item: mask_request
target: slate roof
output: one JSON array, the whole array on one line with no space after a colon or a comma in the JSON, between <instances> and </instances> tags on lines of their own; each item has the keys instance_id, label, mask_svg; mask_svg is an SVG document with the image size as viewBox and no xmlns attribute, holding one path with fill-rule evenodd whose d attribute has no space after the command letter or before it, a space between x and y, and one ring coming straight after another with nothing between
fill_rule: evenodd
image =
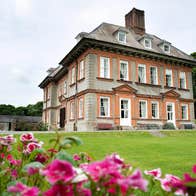
<instances>
[{"instance_id":1,"label":"slate roof","mask_svg":"<svg viewBox=\"0 0 196 196\"><path fill-rule=\"evenodd\" d=\"M164 52L159 46L160 43L165 42L169 43L169 42L158 37L154 35L146 33L143 35L135 34L133 30L120 26L112 24L107 23L103 23L100 25L90 33L83 33L82 36L86 38L89 38L97 40L109 42L117 44L121 44L126 46L144 50L155 52L161 54L165 54L169 56L173 56L175 57L194 61L194 58L191 56L187 54L182 51L171 45L171 50L169 54ZM119 42L114 34L115 31L121 30L122 32L123 28L127 35L127 40L125 44L123 43L119 43ZM138 41L144 36L146 36L151 38L152 40L152 49L147 49Z\"/></svg>"}]
</instances>

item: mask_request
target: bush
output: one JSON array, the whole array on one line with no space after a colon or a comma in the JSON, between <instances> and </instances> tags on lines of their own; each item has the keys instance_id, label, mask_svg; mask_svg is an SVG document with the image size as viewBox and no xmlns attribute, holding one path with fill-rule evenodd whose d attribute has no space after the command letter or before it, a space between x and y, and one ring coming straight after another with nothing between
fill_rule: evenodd
<instances>
[{"instance_id":1,"label":"bush","mask_svg":"<svg viewBox=\"0 0 196 196\"><path fill-rule=\"evenodd\" d=\"M173 123L165 123L162 128L164 129L171 130L175 130L176 129Z\"/></svg>"},{"instance_id":2,"label":"bush","mask_svg":"<svg viewBox=\"0 0 196 196\"><path fill-rule=\"evenodd\" d=\"M182 195L191 196L196 194L196 165L193 166L191 174L187 173L185 174L183 179L180 178L171 174L162 175L161 169L147 170L143 172L141 170L133 168L130 164L125 163L123 159L117 154L107 155L103 160L97 161L93 161L89 154L84 152L72 155L68 153L68 149L75 145L79 145L83 142L77 137L64 137L56 132L56 139L55 137L50 140L51 145L49 150L42 147L43 143L36 138L32 133L23 133L17 143L15 138L11 135L0 137L0 190L2 196L25 196L29 195L34 196L53 196L57 195L62 196L103 196L124 196L133 195L137 196L146 195L154 195L165 196ZM13 155L11 150L13 147L18 151L17 156ZM16 148L12 145L16 144Z\"/></svg>"},{"instance_id":3,"label":"bush","mask_svg":"<svg viewBox=\"0 0 196 196\"><path fill-rule=\"evenodd\" d=\"M48 124L46 123L40 122L37 128L37 131L47 131L48 129Z\"/></svg>"}]
</instances>

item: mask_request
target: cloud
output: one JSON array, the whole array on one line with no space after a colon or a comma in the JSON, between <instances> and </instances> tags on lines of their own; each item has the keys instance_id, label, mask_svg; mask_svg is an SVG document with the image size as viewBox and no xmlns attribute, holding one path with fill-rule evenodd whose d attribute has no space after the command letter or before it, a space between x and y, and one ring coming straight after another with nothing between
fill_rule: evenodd
<instances>
[{"instance_id":1,"label":"cloud","mask_svg":"<svg viewBox=\"0 0 196 196\"><path fill-rule=\"evenodd\" d=\"M23 16L27 15L31 13L32 5L32 4L31 0L15 0L15 12L16 16Z\"/></svg>"},{"instance_id":2,"label":"cloud","mask_svg":"<svg viewBox=\"0 0 196 196\"><path fill-rule=\"evenodd\" d=\"M31 82L29 75L29 72L25 71L24 69L14 68L11 70L11 76L12 80L18 83L22 83L24 85L29 85Z\"/></svg>"}]
</instances>

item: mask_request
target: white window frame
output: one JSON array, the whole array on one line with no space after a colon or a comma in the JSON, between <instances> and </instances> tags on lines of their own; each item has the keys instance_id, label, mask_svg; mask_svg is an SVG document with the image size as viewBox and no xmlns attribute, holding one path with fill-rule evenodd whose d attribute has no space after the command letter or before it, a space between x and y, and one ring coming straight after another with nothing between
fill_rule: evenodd
<instances>
[{"instance_id":1,"label":"white window frame","mask_svg":"<svg viewBox=\"0 0 196 196\"><path fill-rule=\"evenodd\" d=\"M84 77L84 60L81 60L80 63L79 69L80 67L79 72L79 79L83 79Z\"/></svg>"},{"instance_id":2,"label":"white window frame","mask_svg":"<svg viewBox=\"0 0 196 196\"><path fill-rule=\"evenodd\" d=\"M107 97L101 96L99 100L99 116L102 117L110 117L110 97ZM101 99L107 99L108 101L108 109L107 114L109 115L101 115Z\"/></svg>"},{"instance_id":3,"label":"white window frame","mask_svg":"<svg viewBox=\"0 0 196 196\"><path fill-rule=\"evenodd\" d=\"M129 65L128 61L120 60L120 79L123 80L127 80L128 82L129 78ZM121 78L121 66L122 62L124 64L126 64L127 69L126 67L127 75L126 76L128 77L124 78Z\"/></svg>"},{"instance_id":4,"label":"white window frame","mask_svg":"<svg viewBox=\"0 0 196 196\"><path fill-rule=\"evenodd\" d=\"M100 77L103 78L110 78L110 58L106 57L100 57ZM107 60L108 64L107 62L107 66L108 72L107 70L107 75L105 75L105 70L106 68L105 67L104 60Z\"/></svg>"},{"instance_id":5,"label":"white window frame","mask_svg":"<svg viewBox=\"0 0 196 196\"><path fill-rule=\"evenodd\" d=\"M180 72L180 88L185 89L187 88L186 83L186 73L184 72ZM181 79L184 79L184 87L181 87Z\"/></svg>"},{"instance_id":6,"label":"white window frame","mask_svg":"<svg viewBox=\"0 0 196 196\"><path fill-rule=\"evenodd\" d=\"M142 119L147 119L148 115L148 111L147 100L139 100L139 117ZM145 103L145 116L140 116L140 103L143 102ZM142 108L141 109L142 111ZM141 113L142 113L142 112L141 111Z\"/></svg>"},{"instance_id":7,"label":"white window frame","mask_svg":"<svg viewBox=\"0 0 196 196\"><path fill-rule=\"evenodd\" d=\"M154 85L158 85L158 71L156 70L158 70L156 66L150 66L150 83ZM156 69L155 73L156 75L156 79L154 84L152 83L151 78L151 68L155 68Z\"/></svg>"},{"instance_id":8,"label":"white window frame","mask_svg":"<svg viewBox=\"0 0 196 196\"><path fill-rule=\"evenodd\" d=\"M157 101L152 101L151 104L151 111L152 119L159 119L159 102ZM158 105L157 106L157 116L155 117L153 117L152 112L153 109L152 106L154 104Z\"/></svg>"},{"instance_id":9,"label":"white window frame","mask_svg":"<svg viewBox=\"0 0 196 196\"><path fill-rule=\"evenodd\" d=\"M182 120L188 120L188 104L181 104L181 110ZM183 114L182 109L182 107L185 107L186 109L186 118L183 118L182 112Z\"/></svg>"},{"instance_id":10,"label":"white window frame","mask_svg":"<svg viewBox=\"0 0 196 196\"><path fill-rule=\"evenodd\" d=\"M138 82L142 83L146 83L146 65L144 64L138 64ZM144 69L144 81L142 82L139 81L139 67L145 68Z\"/></svg>"},{"instance_id":11,"label":"white window frame","mask_svg":"<svg viewBox=\"0 0 196 196\"><path fill-rule=\"evenodd\" d=\"M118 31L118 41L121 43L126 43L126 32L122 31ZM123 35L124 39L122 40L120 40L120 34Z\"/></svg>"},{"instance_id":12,"label":"white window frame","mask_svg":"<svg viewBox=\"0 0 196 196\"><path fill-rule=\"evenodd\" d=\"M82 98L80 98L78 102L78 116L79 118L83 118L84 116L83 112L84 114L84 99ZM82 101L82 105L81 103Z\"/></svg>"},{"instance_id":13,"label":"white window frame","mask_svg":"<svg viewBox=\"0 0 196 196\"><path fill-rule=\"evenodd\" d=\"M75 82L75 67L76 66L72 67L71 72L71 84L74 84Z\"/></svg>"},{"instance_id":14,"label":"white window frame","mask_svg":"<svg viewBox=\"0 0 196 196\"><path fill-rule=\"evenodd\" d=\"M144 41L144 47L148 49L152 49L152 43L151 39L145 38ZM149 46L145 43L148 42Z\"/></svg>"},{"instance_id":15,"label":"white window frame","mask_svg":"<svg viewBox=\"0 0 196 196\"><path fill-rule=\"evenodd\" d=\"M172 69L166 69L165 72L165 79L166 81L165 82L166 86L171 87L173 87L173 73ZM167 79L166 75L170 75L171 77L171 85L167 85Z\"/></svg>"},{"instance_id":16,"label":"white window frame","mask_svg":"<svg viewBox=\"0 0 196 196\"><path fill-rule=\"evenodd\" d=\"M70 103L70 118L71 120L75 119L75 102L73 101L71 102Z\"/></svg>"},{"instance_id":17,"label":"white window frame","mask_svg":"<svg viewBox=\"0 0 196 196\"><path fill-rule=\"evenodd\" d=\"M172 122L175 126L175 104L172 102L167 102L166 105L166 112L167 118L167 122ZM168 120L168 108L167 110L168 105L172 105L172 107L173 111L172 109L173 115L173 119L172 120Z\"/></svg>"},{"instance_id":18,"label":"white window frame","mask_svg":"<svg viewBox=\"0 0 196 196\"><path fill-rule=\"evenodd\" d=\"M170 45L165 43L163 45L163 50L164 52L169 54L170 52ZM165 51L165 46L169 47L168 48L168 52L166 49Z\"/></svg>"}]
</instances>

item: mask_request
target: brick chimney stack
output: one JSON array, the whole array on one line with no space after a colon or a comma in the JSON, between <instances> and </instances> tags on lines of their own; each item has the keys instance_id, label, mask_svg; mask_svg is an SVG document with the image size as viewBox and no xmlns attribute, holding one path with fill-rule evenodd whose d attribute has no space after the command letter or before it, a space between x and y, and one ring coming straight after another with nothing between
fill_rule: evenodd
<instances>
[{"instance_id":1,"label":"brick chimney stack","mask_svg":"<svg viewBox=\"0 0 196 196\"><path fill-rule=\"evenodd\" d=\"M125 24L126 28L132 29L136 34L140 34L141 35L145 34L145 15L143 10L139 10L135 8L133 8L129 13L125 15Z\"/></svg>"}]
</instances>

